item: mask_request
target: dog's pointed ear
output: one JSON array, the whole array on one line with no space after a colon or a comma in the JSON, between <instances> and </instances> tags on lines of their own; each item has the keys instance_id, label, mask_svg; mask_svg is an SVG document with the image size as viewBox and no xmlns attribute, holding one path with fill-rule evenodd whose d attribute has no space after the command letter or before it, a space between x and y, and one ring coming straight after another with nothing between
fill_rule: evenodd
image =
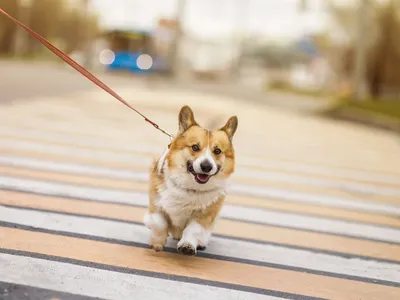
<instances>
[{"instance_id":1,"label":"dog's pointed ear","mask_svg":"<svg viewBox=\"0 0 400 300\"><path fill-rule=\"evenodd\" d=\"M197 121L196 123L193 112L189 106L183 106L180 111L179 116L179 130L182 134L184 132L192 126L195 125L197 125Z\"/></svg>"},{"instance_id":2,"label":"dog's pointed ear","mask_svg":"<svg viewBox=\"0 0 400 300\"><path fill-rule=\"evenodd\" d=\"M232 141L234 135L237 129L238 125L238 120L237 116L232 116L227 122L223 128L219 129L226 132L228 136L230 141Z\"/></svg>"}]
</instances>

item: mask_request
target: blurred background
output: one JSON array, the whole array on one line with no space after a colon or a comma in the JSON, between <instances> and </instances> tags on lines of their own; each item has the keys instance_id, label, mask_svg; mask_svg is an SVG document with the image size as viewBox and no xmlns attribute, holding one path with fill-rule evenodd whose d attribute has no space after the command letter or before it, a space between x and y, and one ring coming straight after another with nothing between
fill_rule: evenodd
<instances>
[{"instance_id":1,"label":"blurred background","mask_svg":"<svg viewBox=\"0 0 400 300\"><path fill-rule=\"evenodd\" d=\"M399 118L400 63L400 0L222 0L218 1L168 0L0 0L0 7L42 35L91 70L109 75L120 75L131 80L153 79L170 84L181 84L185 87L201 87L235 94L239 91L254 98L265 98L268 93L279 92L281 102L297 101L300 95L304 100L303 106L309 99L335 100L328 110L330 114L349 115L341 113L350 106L392 118ZM10 61L21 61L45 62L53 60L63 63L32 37L4 17L0 15L0 52L3 74L9 74ZM11 85L6 79L2 78L4 90ZM57 80L54 73L49 79Z\"/></svg>"}]
</instances>

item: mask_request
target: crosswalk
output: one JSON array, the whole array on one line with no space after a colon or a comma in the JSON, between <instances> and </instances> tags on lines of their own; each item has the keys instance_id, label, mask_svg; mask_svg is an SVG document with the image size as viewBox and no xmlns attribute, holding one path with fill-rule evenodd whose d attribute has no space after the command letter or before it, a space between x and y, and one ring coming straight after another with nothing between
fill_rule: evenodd
<instances>
[{"instance_id":1,"label":"crosswalk","mask_svg":"<svg viewBox=\"0 0 400 300\"><path fill-rule=\"evenodd\" d=\"M398 155L400 148L390 137L339 125L319 122L258 107L237 106L240 129L236 141L238 166L229 188L229 193L208 249L194 257L186 257L176 253L176 241L169 240L165 252L156 253L148 248L148 231L141 222L146 211L148 170L152 159L162 153L168 141L119 105L93 92L61 99L53 98L24 101L0 109L0 298L17 290L42 296L34 299L179 299L183 297L195 299L400 299L400 172ZM142 99L135 102L137 107L149 113L167 128L176 128L177 113L181 105L189 103L202 120L217 118L224 123L228 106L221 105L211 113L208 108L216 99L198 101L194 95L141 91ZM289 120L298 126L296 134L288 129ZM316 124L319 130L329 133L329 138L316 134Z\"/></svg>"}]
</instances>

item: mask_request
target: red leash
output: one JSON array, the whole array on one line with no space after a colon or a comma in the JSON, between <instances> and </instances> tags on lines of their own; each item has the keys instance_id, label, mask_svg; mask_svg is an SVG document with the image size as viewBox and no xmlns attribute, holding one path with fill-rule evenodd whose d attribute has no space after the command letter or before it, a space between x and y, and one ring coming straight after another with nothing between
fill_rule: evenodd
<instances>
[{"instance_id":1,"label":"red leash","mask_svg":"<svg viewBox=\"0 0 400 300\"><path fill-rule=\"evenodd\" d=\"M147 122L163 133L173 139L173 136L161 128L154 122L149 119L144 115L133 107L128 103L120 96L110 88L82 66L75 61L62 51L53 45L48 41L40 35L22 23L11 16L2 9L0 7L0 12L15 23L22 27L38 40L51 51L76 70L95 84L107 92L119 101L138 114Z\"/></svg>"}]
</instances>

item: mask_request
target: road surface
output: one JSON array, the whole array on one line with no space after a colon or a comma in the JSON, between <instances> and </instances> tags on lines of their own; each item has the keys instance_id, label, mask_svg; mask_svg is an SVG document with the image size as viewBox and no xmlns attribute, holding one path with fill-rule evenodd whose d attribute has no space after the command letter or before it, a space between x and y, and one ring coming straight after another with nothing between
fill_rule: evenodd
<instances>
[{"instance_id":1,"label":"road surface","mask_svg":"<svg viewBox=\"0 0 400 300\"><path fill-rule=\"evenodd\" d=\"M151 90L138 86L131 88L121 85L116 88L127 100L169 131L176 132L177 114L182 105L187 104L192 107L200 124L222 125L232 113L239 116L239 129L234 141L237 152L237 170L232 179L228 198L208 248L196 257L186 257L176 253L174 241L169 241L166 251L157 253L147 248L148 232L141 222L146 209L148 168L152 158L162 153L169 140L123 106L101 91L84 89L73 94L64 93L58 97L55 93L33 97L36 101L18 101L0 106L0 299L226 299L399 299L400 291L400 145L393 135L384 132L368 130L358 126L308 118L269 107L234 101L230 98L174 89Z\"/></svg>"},{"instance_id":2,"label":"road surface","mask_svg":"<svg viewBox=\"0 0 400 300\"><path fill-rule=\"evenodd\" d=\"M57 96L97 89L99 88L67 65L62 63L60 64L40 62L28 62L0 60L0 88L2 95L0 102L9 103L28 98L44 96ZM96 75L106 84L113 89L118 86L134 87L138 86L151 88L174 89L178 88L182 90L216 94L229 97L233 100L245 101L249 104L260 103L264 103L274 107L297 112L309 112L323 108L330 103L327 101L316 100L310 97L279 93L280 92L270 92L266 94L253 88L248 88L239 84L226 83L200 82L194 82L190 79L170 80L155 80L155 82L149 83L145 76L125 75L119 75L116 73L98 70L92 72Z\"/></svg>"},{"instance_id":3,"label":"road surface","mask_svg":"<svg viewBox=\"0 0 400 300\"><path fill-rule=\"evenodd\" d=\"M64 63L57 64L50 62L12 61L0 60L0 90L2 94L0 102L10 102L28 98L44 96L59 96L96 89L99 89L94 84L70 67ZM137 84L139 80L131 77L117 76L108 75L100 72L99 77L108 85L113 86L122 84L127 86Z\"/></svg>"}]
</instances>

